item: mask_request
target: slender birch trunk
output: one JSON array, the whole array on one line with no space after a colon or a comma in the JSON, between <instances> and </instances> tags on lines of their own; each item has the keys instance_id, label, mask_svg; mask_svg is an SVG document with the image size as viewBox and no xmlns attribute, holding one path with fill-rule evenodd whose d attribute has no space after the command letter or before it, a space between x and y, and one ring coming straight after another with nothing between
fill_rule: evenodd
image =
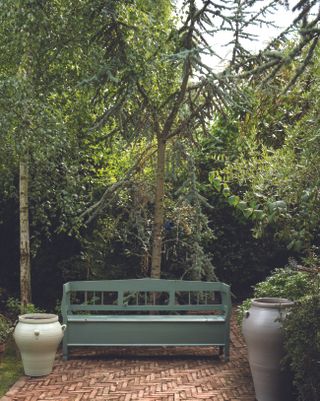
<instances>
[{"instance_id":1,"label":"slender birch trunk","mask_svg":"<svg viewBox=\"0 0 320 401\"><path fill-rule=\"evenodd\" d=\"M24 160L20 162L19 181L19 189L20 211L20 298L22 307L24 307L29 303L31 303L31 295L30 250L29 221L28 189L28 163Z\"/></svg>"},{"instance_id":2,"label":"slender birch trunk","mask_svg":"<svg viewBox=\"0 0 320 401\"><path fill-rule=\"evenodd\" d=\"M154 218L153 235L152 256L151 265L151 272L150 276L153 278L160 278L161 274L162 241L163 230L164 220L164 191L165 169L165 162L166 142L163 138L158 138L157 157L156 183L155 202Z\"/></svg>"}]
</instances>

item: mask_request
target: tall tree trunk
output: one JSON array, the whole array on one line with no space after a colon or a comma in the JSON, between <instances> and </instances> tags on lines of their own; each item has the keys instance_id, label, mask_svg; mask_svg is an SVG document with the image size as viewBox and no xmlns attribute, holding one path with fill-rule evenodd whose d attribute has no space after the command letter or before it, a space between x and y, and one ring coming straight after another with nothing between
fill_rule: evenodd
<instances>
[{"instance_id":1,"label":"tall tree trunk","mask_svg":"<svg viewBox=\"0 0 320 401\"><path fill-rule=\"evenodd\" d=\"M166 142L163 138L158 138L157 155L156 185L154 217L153 232L152 258L151 263L151 272L150 276L153 278L160 278L161 274L162 241L163 228L164 222L164 206L163 204L164 200L165 162Z\"/></svg>"},{"instance_id":2,"label":"tall tree trunk","mask_svg":"<svg viewBox=\"0 0 320 401\"><path fill-rule=\"evenodd\" d=\"M20 163L19 180L20 214L20 294L21 304L23 308L29 303L31 303L31 289L30 256L30 248L29 225L29 216L28 193L28 163L23 159Z\"/></svg>"}]
</instances>

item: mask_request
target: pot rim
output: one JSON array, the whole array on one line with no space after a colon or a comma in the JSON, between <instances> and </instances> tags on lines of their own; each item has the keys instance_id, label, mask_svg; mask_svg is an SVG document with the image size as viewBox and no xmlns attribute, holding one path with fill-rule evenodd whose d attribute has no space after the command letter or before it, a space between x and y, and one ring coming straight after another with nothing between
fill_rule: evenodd
<instances>
[{"instance_id":1,"label":"pot rim","mask_svg":"<svg viewBox=\"0 0 320 401\"><path fill-rule=\"evenodd\" d=\"M30 314L19 315L19 322L30 324L44 324L53 323L58 321L58 315L46 313L28 313Z\"/></svg>"},{"instance_id":2,"label":"pot rim","mask_svg":"<svg viewBox=\"0 0 320 401\"><path fill-rule=\"evenodd\" d=\"M254 298L252 301L252 305L254 306L268 308L284 308L293 306L295 303L289 299L276 297L261 297L259 298Z\"/></svg>"}]
</instances>

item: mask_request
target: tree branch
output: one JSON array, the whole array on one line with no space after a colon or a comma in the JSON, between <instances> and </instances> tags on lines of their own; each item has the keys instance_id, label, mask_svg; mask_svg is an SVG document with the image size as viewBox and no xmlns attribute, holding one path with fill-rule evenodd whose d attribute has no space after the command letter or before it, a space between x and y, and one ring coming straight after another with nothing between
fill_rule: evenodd
<instances>
[{"instance_id":1,"label":"tree branch","mask_svg":"<svg viewBox=\"0 0 320 401\"><path fill-rule=\"evenodd\" d=\"M85 222L85 224L88 224L96 218L99 213L101 213L104 207L111 195L121 188L127 185L130 181L131 177L139 171L150 157L155 153L155 145L149 145L142 153L134 165L130 168L122 179L113 184L107 188L101 197L100 200L91 206L80 215L81 220L87 216L89 216Z\"/></svg>"}]
</instances>

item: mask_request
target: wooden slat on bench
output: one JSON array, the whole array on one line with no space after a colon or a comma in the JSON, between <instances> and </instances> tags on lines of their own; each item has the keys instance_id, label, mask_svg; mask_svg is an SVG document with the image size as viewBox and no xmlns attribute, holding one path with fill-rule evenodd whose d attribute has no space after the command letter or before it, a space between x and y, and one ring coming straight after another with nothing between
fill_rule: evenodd
<instances>
[{"instance_id":1,"label":"wooden slat on bench","mask_svg":"<svg viewBox=\"0 0 320 401\"><path fill-rule=\"evenodd\" d=\"M175 306L167 305L120 305L111 305L113 306L105 305L99 305L75 304L71 304L68 311L111 311L115 312L124 311L170 311L187 311L198 310L208 311L217 310L224 311L226 308L222 305L206 305L200 305L195 308L189 307L194 305L173 305Z\"/></svg>"},{"instance_id":2,"label":"wooden slat on bench","mask_svg":"<svg viewBox=\"0 0 320 401\"><path fill-rule=\"evenodd\" d=\"M66 291L114 291L115 289L118 291L165 291L195 291L199 290L203 291L208 290L208 291L212 290L212 286L214 283L214 288L218 291L226 291L227 285L221 282L188 281L175 280L150 279L147 278L143 279L115 280L84 281L75 281L64 284Z\"/></svg>"},{"instance_id":3,"label":"wooden slat on bench","mask_svg":"<svg viewBox=\"0 0 320 401\"><path fill-rule=\"evenodd\" d=\"M137 315L108 315L104 316L98 315L99 316L89 315L74 315L68 317L68 322L102 322L100 323L109 322L140 322L138 321L145 322L225 322L225 316L219 315Z\"/></svg>"}]
</instances>

